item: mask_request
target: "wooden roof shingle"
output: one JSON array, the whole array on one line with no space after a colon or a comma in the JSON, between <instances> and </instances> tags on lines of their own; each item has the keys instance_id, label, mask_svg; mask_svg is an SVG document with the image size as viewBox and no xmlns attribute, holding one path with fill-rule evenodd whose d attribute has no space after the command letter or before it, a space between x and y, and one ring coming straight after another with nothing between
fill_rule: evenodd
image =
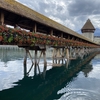
<instances>
[{"instance_id":1,"label":"wooden roof shingle","mask_svg":"<svg viewBox=\"0 0 100 100\"><path fill-rule=\"evenodd\" d=\"M42 24L47 26L50 27L51 27L60 31L64 32L64 33L72 35L87 41L89 42L93 42L92 41L83 36L72 30L58 23L43 15L33 10L18 2L14 0L0 0L0 9L3 9L16 14L27 18L37 22L42 23Z\"/></svg>"},{"instance_id":2,"label":"wooden roof shingle","mask_svg":"<svg viewBox=\"0 0 100 100\"><path fill-rule=\"evenodd\" d=\"M95 30L95 29L92 23L91 23L90 19L88 19L82 28L82 30L87 30L85 29L90 30Z\"/></svg>"}]
</instances>

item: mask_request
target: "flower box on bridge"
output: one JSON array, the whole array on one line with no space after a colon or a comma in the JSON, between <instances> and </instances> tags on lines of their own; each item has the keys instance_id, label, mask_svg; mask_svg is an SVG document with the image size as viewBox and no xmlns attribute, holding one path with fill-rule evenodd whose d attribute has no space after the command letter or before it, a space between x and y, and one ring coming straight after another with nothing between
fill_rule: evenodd
<instances>
[{"instance_id":1,"label":"flower box on bridge","mask_svg":"<svg viewBox=\"0 0 100 100\"><path fill-rule=\"evenodd\" d=\"M98 47L94 45L93 44L89 44L77 41L76 39L76 41L74 40L61 38L50 35L40 34L42 33L36 33L28 32L24 30L18 29L14 29L3 26L0 26L0 44L3 45L20 45L25 46L25 45L30 47L40 45L50 46L61 47L71 46L76 47L82 46L87 47Z\"/></svg>"}]
</instances>

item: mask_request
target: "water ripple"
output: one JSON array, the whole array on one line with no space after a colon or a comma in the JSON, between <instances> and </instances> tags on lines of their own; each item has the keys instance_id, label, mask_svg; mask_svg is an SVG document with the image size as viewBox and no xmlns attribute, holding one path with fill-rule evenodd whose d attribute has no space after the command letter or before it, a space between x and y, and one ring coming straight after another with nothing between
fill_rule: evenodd
<instances>
[{"instance_id":1,"label":"water ripple","mask_svg":"<svg viewBox=\"0 0 100 100\"><path fill-rule=\"evenodd\" d=\"M91 91L83 89L66 89L68 90L63 89L59 91L58 91L57 95L58 94L66 93L63 95L62 95L60 99L57 100L100 100L100 94L96 93L93 91Z\"/></svg>"}]
</instances>

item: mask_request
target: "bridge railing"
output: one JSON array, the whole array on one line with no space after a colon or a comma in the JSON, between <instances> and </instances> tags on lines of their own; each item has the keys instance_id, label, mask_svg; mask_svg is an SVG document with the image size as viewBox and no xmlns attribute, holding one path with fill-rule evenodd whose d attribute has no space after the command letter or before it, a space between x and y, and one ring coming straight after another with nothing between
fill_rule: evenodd
<instances>
[{"instance_id":1,"label":"bridge railing","mask_svg":"<svg viewBox=\"0 0 100 100\"><path fill-rule=\"evenodd\" d=\"M63 38L54 36L52 35L48 35L36 33L28 32L24 30L18 29L9 28L4 26L0 26L0 45L15 45L30 46L42 45L55 46L59 46L63 47L68 46L83 47L97 47L99 46L91 43L86 43L78 41Z\"/></svg>"}]
</instances>

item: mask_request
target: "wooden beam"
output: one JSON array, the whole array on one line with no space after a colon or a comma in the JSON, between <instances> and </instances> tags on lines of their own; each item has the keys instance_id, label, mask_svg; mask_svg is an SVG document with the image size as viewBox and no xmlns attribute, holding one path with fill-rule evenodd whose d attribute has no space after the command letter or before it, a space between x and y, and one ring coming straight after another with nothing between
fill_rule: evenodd
<instances>
[{"instance_id":1,"label":"wooden beam","mask_svg":"<svg viewBox=\"0 0 100 100\"><path fill-rule=\"evenodd\" d=\"M35 23L33 27L33 28L32 32L36 33L37 31L37 24Z\"/></svg>"},{"instance_id":2,"label":"wooden beam","mask_svg":"<svg viewBox=\"0 0 100 100\"><path fill-rule=\"evenodd\" d=\"M4 25L4 13L2 12L0 12L0 25Z\"/></svg>"},{"instance_id":3,"label":"wooden beam","mask_svg":"<svg viewBox=\"0 0 100 100\"><path fill-rule=\"evenodd\" d=\"M35 50L35 56L34 61L35 59L34 64L34 75L38 74L37 73L37 50Z\"/></svg>"},{"instance_id":4,"label":"wooden beam","mask_svg":"<svg viewBox=\"0 0 100 100\"><path fill-rule=\"evenodd\" d=\"M68 35L68 39L70 39L70 35Z\"/></svg>"},{"instance_id":5,"label":"wooden beam","mask_svg":"<svg viewBox=\"0 0 100 100\"><path fill-rule=\"evenodd\" d=\"M74 38L73 36L71 40L75 40L75 36Z\"/></svg>"},{"instance_id":6,"label":"wooden beam","mask_svg":"<svg viewBox=\"0 0 100 100\"><path fill-rule=\"evenodd\" d=\"M27 60L28 54L28 50L29 49L25 48L25 51L26 55L25 53L24 64L24 76L28 75L27 74Z\"/></svg>"},{"instance_id":7,"label":"wooden beam","mask_svg":"<svg viewBox=\"0 0 100 100\"><path fill-rule=\"evenodd\" d=\"M44 67L48 66L47 65L46 58L46 50L43 50L43 54L44 62Z\"/></svg>"},{"instance_id":8,"label":"wooden beam","mask_svg":"<svg viewBox=\"0 0 100 100\"><path fill-rule=\"evenodd\" d=\"M63 33L61 33L61 38L63 38Z\"/></svg>"},{"instance_id":9,"label":"wooden beam","mask_svg":"<svg viewBox=\"0 0 100 100\"><path fill-rule=\"evenodd\" d=\"M52 37L53 33L53 29L50 30L50 34Z\"/></svg>"}]
</instances>

